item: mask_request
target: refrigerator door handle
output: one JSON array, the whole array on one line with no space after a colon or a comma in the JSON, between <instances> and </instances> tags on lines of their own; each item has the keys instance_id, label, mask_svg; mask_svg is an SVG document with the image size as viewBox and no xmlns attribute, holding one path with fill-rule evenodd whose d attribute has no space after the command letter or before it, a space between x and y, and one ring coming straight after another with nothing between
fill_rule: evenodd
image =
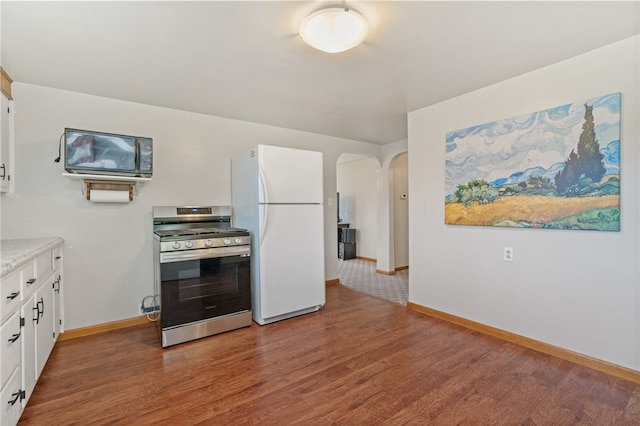
<instances>
[{"instance_id":1,"label":"refrigerator door handle","mask_svg":"<svg viewBox=\"0 0 640 426\"><path fill-rule=\"evenodd\" d=\"M260 238L259 243L261 248L264 241L264 235L265 235L268 222L268 214L269 206L266 204L259 204L260 208L264 209L263 210L262 221L260 228Z\"/></svg>"},{"instance_id":2,"label":"refrigerator door handle","mask_svg":"<svg viewBox=\"0 0 640 426\"><path fill-rule=\"evenodd\" d=\"M269 200L265 177L261 163L258 161L259 187L260 194L259 195L259 200L261 199L260 207L263 209L262 221L260 229L260 246L262 246L264 239L265 234L268 221L268 204Z\"/></svg>"},{"instance_id":3,"label":"refrigerator door handle","mask_svg":"<svg viewBox=\"0 0 640 426\"><path fill-rule=\"evenodd\" d=\"M263 170L261 165L258 161L259 186L259 199L258 197L259 202L265 203L269 203L268 191L267 190L266 182Z\"/></svg>"}]
</instances>

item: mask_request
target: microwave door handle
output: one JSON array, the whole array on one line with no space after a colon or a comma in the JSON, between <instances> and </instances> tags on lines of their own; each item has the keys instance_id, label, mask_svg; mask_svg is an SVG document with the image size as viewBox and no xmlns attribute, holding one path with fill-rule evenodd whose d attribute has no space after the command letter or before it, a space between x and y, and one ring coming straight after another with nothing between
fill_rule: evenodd
<instances>
[{"instance_id":1,"label":"microwave door handle","mask_svg":"<svg viewBox=\"0 0 640 426\"><path fill-rule=\"evenodd\" d=\"M141 156L140 149L140 143L135 143L135 168L138 172L140 169Z\"/></svg>"}]
</instances>

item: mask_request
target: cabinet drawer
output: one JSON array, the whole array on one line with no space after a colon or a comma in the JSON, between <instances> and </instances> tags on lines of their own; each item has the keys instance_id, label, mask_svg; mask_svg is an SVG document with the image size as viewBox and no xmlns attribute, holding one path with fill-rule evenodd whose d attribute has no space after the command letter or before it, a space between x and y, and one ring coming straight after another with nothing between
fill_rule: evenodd
<instances>
[{"instance_id":1,"label":"cabinet drawer","mask_svg":"<svg viewBox=\"0 0 640 426\"><path fill-rule=\"evenodd\" d=\"M21 269L21 292L22 300L26 300L33 292L38 286L38 282L35 271L35 266L33 262L31 262L27 265Z\"/></svg>"},{"instance_id":2,"label":"cabinet drawer","mask_svg":"<svg viewBox=\"0 0 640 426\"><path fill-rule=\"evenodd\" d=\"M3 277L1 281L0 320L0 324L8 317L17 306L19 306L23 296L21 293L21 272L17 271L7 277Z\"/></svg>"},{"instance_id":3,"label":"cabinet drawer","mask_svg":"<svg viewBox=\"0 0 640 426\"><path fill-rule=\"evenodd\" d=\"M40 255L35 259L36 271L36 277L41 281L45 279L51 274L52 270L52 254L50 249L48 251Z\"/></svg>"},{"instance_id":4,"label":"cabinet drawer","mask_svg":"<svg viewBox=\"0 0 640 426\"><path fill-rule=\"evenodd\" d=\"M4 386L12 373L19 365L20 361L21 335L20 318L19 311L13 314L0 328L0 383Z\"/></svg>"},{"instance_id":5,"label":"cabinet drawer","mask_svg":"<svg viewBox=\"0 0 640 426\"><path fill-rule=\"evenodd\" d=\"M22 408L21 399L22 395L21 382L21 377L19 369L15 369L13 373L6 384L2 389L0 393L0 404L1 408L0 415L0 424L4 426L13 426L17 424L22 412Z\"/></svg>"},{"instance_id":6,"label":"cabinet drawer","mask_svg":"<svg viewBox=\"0 0 640 426\"><path fill-rule=\"evenodd\" d=\"M52 251L52 256L53 270L60 270L60 268L62 264L62 245L57 245Z\"/></svg>"}]
</instances>

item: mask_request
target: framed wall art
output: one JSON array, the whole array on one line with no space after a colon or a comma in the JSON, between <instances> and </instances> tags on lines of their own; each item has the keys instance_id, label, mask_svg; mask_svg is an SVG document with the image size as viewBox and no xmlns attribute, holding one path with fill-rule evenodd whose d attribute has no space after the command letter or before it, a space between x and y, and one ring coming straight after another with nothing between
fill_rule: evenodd
<instances>
[{"instance_id":1,"label":"framed wall art","mask_svg":"<svg viewBox=\"0 0 640 426\"><path fill-rule=\"evenodd\" d=\"M529 114L448 132L446 136L445 224L457 225L496 226L529 228L616 231L620 230L620 119L621 93L614 93Z\"/></svg>"}]
</instances>

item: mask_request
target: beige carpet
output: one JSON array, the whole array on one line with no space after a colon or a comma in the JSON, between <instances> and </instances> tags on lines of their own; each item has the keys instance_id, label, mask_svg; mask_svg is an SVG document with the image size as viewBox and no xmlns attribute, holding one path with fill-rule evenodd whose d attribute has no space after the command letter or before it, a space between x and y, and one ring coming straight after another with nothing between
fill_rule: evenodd
<instances>
[{"instance_id":1,"label":"beige carpet","mask_svg":"<svg viewBox=\"0 0 640 426\"><path fill-rule=\"evenodd\" d=\"M398 271L393 275L380 274L375 271L376 263L360 259L354 259L350 260L338 261L338 270L340 283L355 290L363 292L379 298L385 299L399 304L406 305L408 300L408 269Z\"/></svg>"}]
</instances>

